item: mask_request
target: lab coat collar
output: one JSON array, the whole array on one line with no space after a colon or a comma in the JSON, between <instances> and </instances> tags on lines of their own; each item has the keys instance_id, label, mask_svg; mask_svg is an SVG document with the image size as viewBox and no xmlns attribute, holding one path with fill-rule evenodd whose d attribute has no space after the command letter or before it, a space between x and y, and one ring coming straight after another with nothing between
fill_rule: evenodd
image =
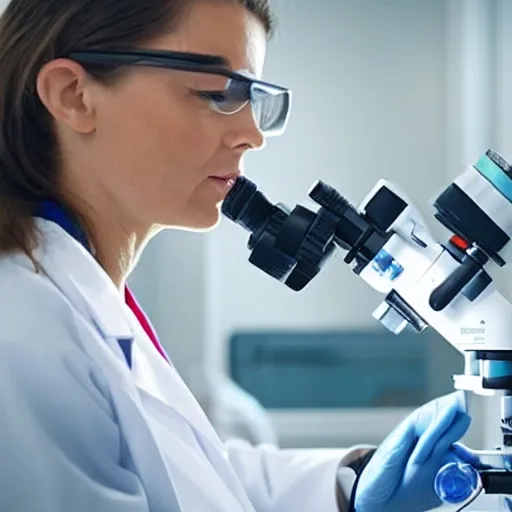
<instances>
[{"instance_id":1,"label":"lab coat collar","mask_svg":"<svg viewBox=\"0 0 512 512\"><path fill-rule=\"evenodd\" d=\"M91 253L95 254L86 234L80 225L73 219L73 215L58 201L48 199L42 201L37 204L34 210L34 215L48 221L50 221L58 225ZM149 320L145 315L127 285L125 285L125 302L134 313L155 346L162 356L168 360L168 358L158 339L158 337ZM123 353L127 363L131 368L131 354L132 340L125 338L119 338L118 342Z\"/></svg>"},{"instance_id":2,"label":"lab coat collar","mask_svg":"<svg viewBox=\"0 0 512 512\"><path fill-rule=\"evenodd\" d=\"M84 246L54 222L36 218L36 226L42 235L41 242L36 249L34 255L44 271L48 276L72 302L82 310L84 306L90 312L97 327L105 337L123 339L133 338L133 331L124 314L120 314L119 305L122 301L121 295L110 278Z\"/></svg>"}]
</instances>

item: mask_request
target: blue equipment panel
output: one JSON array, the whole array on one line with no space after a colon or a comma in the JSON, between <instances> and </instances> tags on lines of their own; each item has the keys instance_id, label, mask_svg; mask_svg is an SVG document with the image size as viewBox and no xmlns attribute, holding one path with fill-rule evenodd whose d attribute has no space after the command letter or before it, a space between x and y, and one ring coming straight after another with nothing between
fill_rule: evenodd
<instances>
[{"instance_id":1,"label":"blue equipment panel","mask_svg":"<svg viewBox=\"0 0 512 512\"><path fill-rule=\"evenodd\" d=\"M429 329L421 334L405 331L398 336L383 330L368 331L296 332L283 331L241 332L232 335L229 346L230 370L231 378L244 389L258 399L263 406L268 409L305 408L348 408L415 407L430 399L429 384L429 343L440 336Z\"/></svg>"}]
</instances>

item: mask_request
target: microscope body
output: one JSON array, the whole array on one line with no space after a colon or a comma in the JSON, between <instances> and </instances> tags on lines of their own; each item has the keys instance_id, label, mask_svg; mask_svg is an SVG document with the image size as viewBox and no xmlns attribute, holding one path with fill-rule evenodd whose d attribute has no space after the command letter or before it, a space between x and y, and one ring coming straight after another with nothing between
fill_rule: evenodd
<instances>
[{"instance_id":1,"label":"microscope body","mask_svg":"<svg viewBox=\"0 0 512 512\"><path fill-rule=\"evenodd\" d=\"M299 205L293 209L269 202L251 181L239 178L223 204L223 214L252 233L249 238L250 262L296 291L303 289L318 273L337 247L345 251L344 260L359 277L384 296L384 300L372 315L396 335L407 327L419 332L431 326L465 357L464 375L454 376L454 387L483 395L502 393L501 424L503 444L485 453L500 454L505 462L512 460L512 304L497 290L488 270L492 265L503 267L512 254L512 168L497 152L489 150L475 165L471 165L433 200L434 216L451 234L443 244L435 240L413 204L397 187L385 180L380 180L356 209L333 188L319 181L310 190L309 197L321 207L315 212ZM505 464L505 469L480 471L486 493L512 495L512 468Z\"/></svg>"},{"instance_id":2,"label":"microscope body","mask_svg":"<svg viewBox=\"0 0 512 512\"><path fill-rule=\"evenodd\" d=\"M411 203L407 201L407 205L389 228L392 235L372 261L358 275L378 292L385 294L386 298L374 313L374 317L395 334L408 327L420 332L429 325L465 356L465 374L455 377L455 387L484 395L494 394L494 390L512 390L512 368L507 368L512 360L512 304L499 292L487 271L487 266L506 263L511 244L506 243L490 256L473 241L473 245L460 235L454 235L441 245L431 236L422 219ZM482 196L490 198L492 207L499 206L488 219L510 219L509 223L501 222L507 236L512 236L512 204L493 188L492 184L483 177L476 168L470 166L458 180L464 182L466 194L470 184L486 193L479 195L479 207L483 207ZM405 196L387 181L381 180L359 207L360 212L365 212L365 206L383 187L392 190L404 200Z\"/></svg>"}]
</instances>

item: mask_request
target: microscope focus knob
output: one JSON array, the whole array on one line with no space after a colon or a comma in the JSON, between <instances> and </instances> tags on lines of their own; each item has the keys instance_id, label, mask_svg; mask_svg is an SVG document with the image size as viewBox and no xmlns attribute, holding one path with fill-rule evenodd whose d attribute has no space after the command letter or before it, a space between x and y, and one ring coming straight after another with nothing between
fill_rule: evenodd
<instances>
[{"instance_id":1,"label":"microscope focus knob","mask_svg":"<svg viewBox=\"0 0 512 512\"><path fill-rule=\"evenodd\" d=\"M399 334L408 324L415 332L419 333L426 329L428 325L422 317L393 289L386 297L382 304L377 307L372 316L381 322L383 326L395 334Z\"/></svg>"},{"instance_id":2,"label":"microscope focus knob","mask_svg":"<svg viewBox=\"0 0 512 512\"><path fill-rule=\"evenodd\" d=\"M309 197L318 204L330 212L341 218L351 206L348 200L341 195L337 190L323 182L319 180L313 184L308 193Z\"/></svg>"},{"instance_id":3,"label":"microscope focus knob","mask_svg":"<svg viewBox=\"0 0 512 512\"><path fill-rule=\"evenodd\" d=\"M378 320L379 320L381 324L393 334L398 334L402 332L407 325L407 320L394 308L384 301L377 307L373 313L373 317Z\"/></svg>"}]
</instances>

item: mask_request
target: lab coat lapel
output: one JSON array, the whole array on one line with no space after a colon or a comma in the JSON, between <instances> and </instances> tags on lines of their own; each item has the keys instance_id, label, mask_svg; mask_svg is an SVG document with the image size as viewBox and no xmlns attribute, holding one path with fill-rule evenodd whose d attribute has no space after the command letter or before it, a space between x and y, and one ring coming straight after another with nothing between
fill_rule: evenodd
<instances>
[{"instance_id":1,"label":"lab coat lapel","mask_svg":"<svg viewBox=\"0 0 512 512\"><path fill-rule=\"evenodd\" d=\"M126 311L135 337L133 349L133 362L132 373L137 387L161 401L180 415L196 430L220 450L224 450L223 445L202 409L173 366L166 361L155 349L151 341L131 311Z\"/></svg>"},{"instance_id":2,"label":"lab coat lapel","mask_svg":"<svg viewBox=\"0 0 512 512\"><path fill-rule=\"evenodd\" d=\"M133 365L132 369L137 387L168 406L185 419L192 429L200 446L219 476L227 487L237 498L245 510L252 511L253 508L240 481L229 462L226 449L200 406L177 372L155 349L150 339L141 327L133 313L129 310L130 321L135 337L133 352Z\"/></svg>"}]
</instances>

